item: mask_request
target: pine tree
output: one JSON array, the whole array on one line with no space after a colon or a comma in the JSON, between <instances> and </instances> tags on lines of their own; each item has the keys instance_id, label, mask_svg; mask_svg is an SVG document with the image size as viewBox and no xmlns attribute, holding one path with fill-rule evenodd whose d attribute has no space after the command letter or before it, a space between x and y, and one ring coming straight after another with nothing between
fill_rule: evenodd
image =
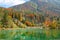
<instances>
[{"instance_id":1,"label":"pine tree","mask_svg":"<svg viewBox=\"0 0 60 40\"><path fill-rule=\"evenodd\" d=\"M7 20L8 14L8 10L7 12L5 9L4 14L2 21L3 27L7 27L8 23L8 18Z\"/></svg>"}]
</instances>

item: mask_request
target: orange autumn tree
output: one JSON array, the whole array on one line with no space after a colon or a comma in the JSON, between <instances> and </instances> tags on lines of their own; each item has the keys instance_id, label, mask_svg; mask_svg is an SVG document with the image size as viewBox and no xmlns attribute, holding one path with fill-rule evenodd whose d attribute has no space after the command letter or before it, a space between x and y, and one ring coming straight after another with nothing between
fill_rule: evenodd
<instances>
[{"instance_id":1,"label":"orange autumn tree","mask_svg":"<svg viewBox=\"0 0 60 40\"><path fill-rule=\"evenodd\" d=\"M32 26L32 23L28 21L25 21L25 24L28 26Z\"/></svg>"},{"instance_id":2,"label":"orange autumn tree","mask_svg":"<svg viewBox=\"0 0 60 40\"><path fill-rule=\"evenodd\" d=\"M48 20L46 19L44 23L45 26L48 27L51 25L51 22L49 18Z\"/></svg>"},{"instance_id":3,"label":"orange autumn tree","mask_svg":"<svg viewBox=\"0 0 60 40\"><path fill-rule=\"evenodd\" d=\"M27 15L30 17L34 17L36 15L32 13L31 13Z\"/></svg>"}]
</instances>

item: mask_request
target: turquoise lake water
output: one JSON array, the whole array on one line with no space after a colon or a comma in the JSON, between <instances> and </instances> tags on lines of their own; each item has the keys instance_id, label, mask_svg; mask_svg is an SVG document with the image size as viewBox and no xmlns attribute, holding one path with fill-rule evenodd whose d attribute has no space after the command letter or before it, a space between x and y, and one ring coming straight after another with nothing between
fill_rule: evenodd
<instances>
[{"instance_id":1,"label":"turquoise lake water","mask_svg":"<svg viewBox=\"0 0 60 40\"><path fill-rule=\"evenodd\" d=\"M25 28L19 28L21 29L17 29L13 30L14 29L8 30L0 30L0 40L60 40L60 30L56 29L49 30L36 28L27 28L23 29Z\"/></svg>"}]
</instances>

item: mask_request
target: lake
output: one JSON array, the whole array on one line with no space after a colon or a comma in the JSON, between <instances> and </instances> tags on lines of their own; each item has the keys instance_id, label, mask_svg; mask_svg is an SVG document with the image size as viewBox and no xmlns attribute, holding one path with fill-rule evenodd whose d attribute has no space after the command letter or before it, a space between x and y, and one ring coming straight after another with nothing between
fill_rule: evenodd
<instances>
[{"instance_id":1,"label":"lake","mask_svg":"<svg viewBox=\"0 0 60 40\"><path fill-rule=\"evenodd\" d=\"M3 30L1 28L0 33L0 40L60 40L60 30L58 29L52 29L50 30L37 28L21 28L17 29L13 29Z\"/></svg>"}]
</instances>

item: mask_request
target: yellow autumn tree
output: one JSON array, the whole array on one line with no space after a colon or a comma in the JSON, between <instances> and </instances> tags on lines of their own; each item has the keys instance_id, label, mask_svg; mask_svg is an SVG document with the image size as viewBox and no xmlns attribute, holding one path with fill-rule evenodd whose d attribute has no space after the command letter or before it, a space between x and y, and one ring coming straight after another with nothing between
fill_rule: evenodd
<instances>
[{"instance_id":1,"label":"yellow autumn tree","mask_svg":"<svg viewBox=\"0 0 60 40\"><path fill-rule=\"evenodd\" d=\"M58 21L54 20L53 21L51 24L51 28L56 28L57 26L57 22Z\"/></svg>"}]
</instances>

